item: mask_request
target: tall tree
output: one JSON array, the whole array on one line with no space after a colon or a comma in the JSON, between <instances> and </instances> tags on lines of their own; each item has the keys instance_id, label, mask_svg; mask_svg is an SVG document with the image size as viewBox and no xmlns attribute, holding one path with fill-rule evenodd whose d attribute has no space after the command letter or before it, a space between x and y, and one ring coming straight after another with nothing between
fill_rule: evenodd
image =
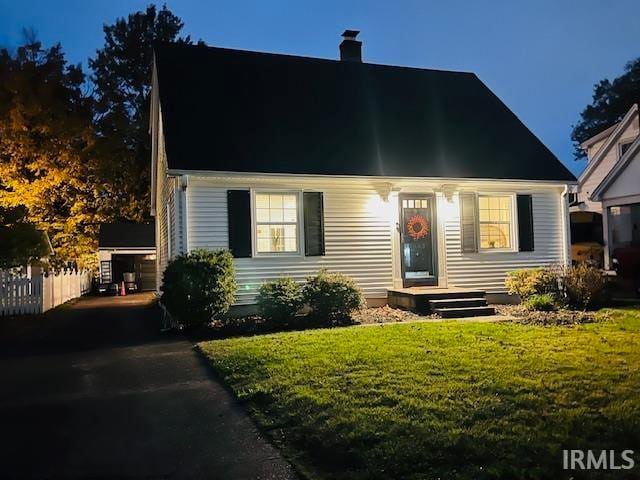
<instances>
[{"instance_id":1,"label":"tall tree","mask_svg":"<svg viewBox=\"0 0 640 480\"><path fill-rule=\"evenodd\" d=\"M49 234L58 262L71 261L88 262L90 257L95 256L95 242L97 226L100 221L100 183L93 168L92 156L95 148L90 101L82 92L84 77L80 66L68 65L59 44L47 49L33 38L27 38L26 43L18 48L14 55L5 49L0 50L0 208L6 212L22 211L27 222Z\"/></svg>"},{"instance_id":2,"label":"tall tree","mask_svg":"<svg viewBox=\"0 0 640 480\"><path fill-rule=\"evenodd\" d=\"M586 154L579 146L584 141L619 121L634 103L640 103L640 57L626 64L624 74L612 81L605 78L595 85L592 103L581 112L581 121L573 127L571 138L575 148L574 155L577 160L585 158Z\"/></svg>"},{"instance_id":3,"label":"tall tree","mask_svg":"<svg viewBox=\"0 0 640 480\"><path fill-rule=\"evenodd\" d=\"M138 221L149 216L150 184L150 158L149 116L152 67L152 48L155 41L173 41L191 43L190 36L179 37L184 23L165 6L158 10L153 4L144 10L133 13L126 18L120 18L112 25L104 25L105 44L88 63L93 73L91 78L95 88L95 123L104 160L102 170L108 181L113 216Z\"/></svg>"}]
</instances>

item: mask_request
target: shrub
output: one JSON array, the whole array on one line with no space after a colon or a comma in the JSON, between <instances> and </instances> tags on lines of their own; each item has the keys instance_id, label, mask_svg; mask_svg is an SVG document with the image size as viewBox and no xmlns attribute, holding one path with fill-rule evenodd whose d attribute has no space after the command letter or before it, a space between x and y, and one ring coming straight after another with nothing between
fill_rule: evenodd
<instances>
[{"instance_id":1,"label":"shrub","mask_svg":"<svg viewBox=\"0 0 640 480\"><path fill-rule=\"evenodd\" d=\"M554 296L548 293L546 294L535 294L528 297L523 303L525 307L529 310L536 311L543 311L547 312L554 311L557 309Z\"/></svg>"},{"instance_id":2,"label":"shrub","mask_svg":"<svg viewBox=\"0 0 640 480\"><path fill-rule=\"evenodd\" d=\"M163 275L162 295L161 300L171 314L184 326L202 325L222 316L227 312L234 301L237 288L232 254L226 250L216 251L196 250L188 254L181 255L170 261Z\"/></svg>"},{"instance_id":3,"label":"shrub","mask_svg":"<svg viewBox=\"0 0 640 480\"><path fill-rule=\"evenodd\" d=\"M262 317L268 320L279 322L285 322L293 317L303 306L304 300L301 286L289 277L283 277L275 281L265 283L260 286L257 298L257 303L258 309Z\"/></svg>"},{"instance_id":4,"label":"shrub","mask_svg":"<svg viewBox=\"0 0 640 480\"><path fill-rule=\"evenodd\" d=\"M354 280L340 273L330 273L323 269L315 276L307 278L307 282L303 288L304 298L312 310L313 314L317 317L330 322L342 321L349 320L353 312L363 306L364 300L361 292Z\"/></svg>"},{"instance_id":5,"label":"shrub","mask_svg":"<svg viewBox=\"0 0 640 480\"><path fill-rule=\"evenodd\" d=\"M603 274L602 271L584 262L580 262L574 266L568 267L562 267L560 271L560 281L565 302L569 307L574 308L587 309L592 308L602 301L606 285L606 279Z\"/></svg>"},{"instance_id":6,"label":"shrub","mask_svg":"<svg viewBox=\"0 0 640 480\"><path fill-rule=\"evenodd\" d=\"M536 268L532 269L522 269L509 272L505 284L509 294L513 294L518 295L523 301L533 295L542 294L547 294L556 295L559 291L557 274L552 270L548 268Z\"/></svg>"}]
</instances>

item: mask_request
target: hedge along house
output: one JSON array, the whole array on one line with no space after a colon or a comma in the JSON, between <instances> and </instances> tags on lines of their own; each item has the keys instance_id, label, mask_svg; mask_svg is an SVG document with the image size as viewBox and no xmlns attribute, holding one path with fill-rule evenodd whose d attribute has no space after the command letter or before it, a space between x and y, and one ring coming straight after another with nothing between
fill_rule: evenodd
<instances>
[{"instance_id":1,"label":"hedge along house","mask_svg":"<svg viewBox=\"0 0 640 480\"><path fill-rule=\"evenodd\" d=\"M409 287L465 288L503 294L506 272L519 268L569 262L569 235L566 193L575 178L558 160L474 74L362 63L357 31L345 31L339 61L199 46L160 44L155 49L151 121L153 153L152 212L156 218L158 283L169 258L196 248L230 249L235 256L239 286L237 305L251 305L260 283L288 275L299 281L323 268L344 273L357 280L370 304L386 302L388 290Z\"/></svg>"}]
</instances>

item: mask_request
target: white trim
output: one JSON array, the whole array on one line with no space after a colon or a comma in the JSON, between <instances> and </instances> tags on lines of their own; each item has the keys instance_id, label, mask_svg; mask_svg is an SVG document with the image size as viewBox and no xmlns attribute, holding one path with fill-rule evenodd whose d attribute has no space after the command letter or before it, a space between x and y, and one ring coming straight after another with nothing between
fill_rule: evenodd
<instances>
[{"instance_id":1,"label":"white trim","mask_svg":"<svg viewBox=\"0 0 640 480\"><path fill-rule=\"evenodd\" d=\"M609 171L599 184L594 190L590 197L590 200L595 201L602 201L602 196L608 189L612 182L614 182L635 156L640 150L640 136L638 136L624 154Z\"/></svg>"},{"instance_id":2,"label":"white trim","mask_svg":"<svg viewBox=\"0 0 640 480\"><path fill-rule=\"evenodd\" d=\"M303 179L318 180L327 179L368 180L382 182L388 181L411 182L423 182L428 181L440 184L447 183L468 183L501 182L507 185L511 184L516 185L529 185L537 187L544 185L562 187L567 184L573 185L578 183L577 181L559 180L538 180L516 179L482 178L431 177L406 176L408 177L352 175L314 174L282 173L256 172L246 172L199 170L177 169L167 168L167 175L190 175L194 177L210 177L252 179L255 178L282 178L293 177Z\"/></svg>"},{"instance_id":3,"label":"white trim","mask_svg":"<svg viewBox=\"0 0 640 480\"><path fill-rule=\"evenodd\" d=\"M516 253L519 251L517 213L516 193L508 192L489 192L479 191L476 195L476 209L477 215L476 228L478 251L478 253L484 254L501 253ZM511 201L511 211L510 234L511 246L507 248L481 248L480 227L480 223L496 223L505 224L505 221L494 222L490 221L480 222L480 209L479 204L480 197L510 197Z\"/></svg>"},{"instance_id":4,"label":"white trim","mask_svg":"<svg viewBox=\"0 0 640 480\"><path fill-rule=\"evenodd\" d=\"M100 247L97 252L102 252L116 254L156 254L156 247Z\"/></svg>"},{"instance_id":5,"label":"white trim","mask_svg":"<svg viewBox=\"0 0 640 480\"><path fill-rule=\"evenodd\" d=\"M563 261L564 265L569 266L572 258L571 245L570 215L568 205L568 198L567 194L569 190L569 185L566 185L560 197L560 204L562 225L563 249ZM535 235L535 225L534 227L534 237Z\"/></svg>"},{"instance_id":6,"label":"white trim","mask_svg":"<svg viewBox=\"0 0 640 480\"><path fill-rule=\"evenodd\" d=\"M607 136L618 126L620 122L616 122L616 123L610 126L591 137L586 140L579 145L584 151L591 145L601 140Z\"/></svg>"},{"instance_id":7,"label":"white trim","mask_svg":"<svg viewBox=\"0 0 640 480\"><path fill-rule=\"evenodd\" d=\"M578 178L578 183L582 185L586 179L601 162L608 150L618 141L619 137L628 125L638 111L638 105L634 104L625 115L605 142L596 153L585 169Z\"/></svg>"},{"instance_id":8,"label":"white trim","mask_svg":"<svg viewBox=\"0 0 640 480\"><path fill-rule=\"evenodd\" d=\"M171 210L171 203L173 200L173 198L169 198L166 204L166 215L167 219L166 223L167 235L167 263L172 259L172 249L171 228L171 224L174 223L175 219L172 219L170 214Z\"/></svg>"},{"instance_id":9,"label":"white trim","mask_svg":"<svg viewBox=\"0 0 640 480\"><path fill-rule=\"evenodd\" d=\"M303 199L302 190L264 188L251 188L250 204L251 208L251 216L252 232L251 230L252 256L255 258L267 258L298 257L304 257L304 250L302 247L304 241L303 222ZM296 229L297 239L297 250L294 252L290 251L282 252L258 252L257 247L257 229L258 223L256 217L256 208L255 199L256 195L261 193L274 194L295 194L297 197L297 213ZM283 224L294 224L290 222L283 222ZM262 224L267 224L269 223L259 222Z\"/></svg>"},{"instance_id":10,"label":"white trim","mask_svg":"<svg viewBox=\"0 0 640 480\"><path fill-rule=\"evenodd\" d=\"M603 209L613 206L620 206L638 203L640 203L640 193L635 195L631 195L604 199L602 202Z\"/></svg>"},{"instance_id":11,"label":"white trim","mask_svg":"<svg viewBox=\"0 0 640 480\"><path fill-rule=\"evenodd\" d=\"M438 286L442 288L448 288L447 258L446 237L446 219L441 209L440 208L443 203L449 203L444 193L445 192L435 192L435 210L437 225L437 241L438 277ZM453 204L453 195L451 201Z\"/></svg>"}]
</instances>

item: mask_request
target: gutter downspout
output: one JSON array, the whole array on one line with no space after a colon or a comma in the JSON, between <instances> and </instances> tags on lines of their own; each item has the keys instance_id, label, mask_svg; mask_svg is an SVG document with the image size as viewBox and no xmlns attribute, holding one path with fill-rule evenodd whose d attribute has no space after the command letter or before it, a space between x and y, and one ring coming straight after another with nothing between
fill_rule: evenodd
<instances>
[{"instance_id":1,"label":"gutter downspout","mask_svg":"<svg viewBox=\"0 0 640 480\"><path fill-rule=\"evenodd\" d=\"M561 196L561 214L562 222L563 244L563 264L567 266L571 266L571 241L570 220L567 195L569 191L569 185L565 183Z\"/></svg>"}]
</instances>

